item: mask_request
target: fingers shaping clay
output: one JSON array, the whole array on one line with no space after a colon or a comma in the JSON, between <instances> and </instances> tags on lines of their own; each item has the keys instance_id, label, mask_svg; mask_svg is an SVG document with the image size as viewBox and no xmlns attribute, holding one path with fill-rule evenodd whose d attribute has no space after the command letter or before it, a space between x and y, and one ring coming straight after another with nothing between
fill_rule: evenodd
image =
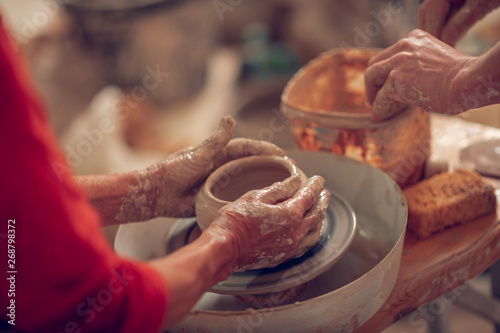
<instances>
[{"instance_id":1,"label":"fingers shaping clay","mask_svg":"<svg viewBox=\"0 0 500 333\"><path fill-rule=\"evenodd\" d=\"M220 208L234 201L246 193L250 191L264 188L271 185L276 182L280 182L295 174L299 174L304 182L306 177L301 170L296 167L291 161L285 158L274 156L251 156L232 161L223 165L213 172L206 180L197 196L195 206L197 222L200 228L206 230L217 214Z\"/></svg>"},{"instance_id":2,"label":"fingers shaping clay","mask_svg":"<svg viewBox=\"0 0 500 333\"><path fill-rule=\"evenodd\" d=\"M308 182L307 177L289 159L277 156L252 156L232 161L225 164L210 175L198 194L195 205L198 226L203 230L209 227L221 208L234 201L251 191L265 188L277 182L287 181L264 191L255 192L254 203L248 202L250 217L260 221L258 233L267 243L257 250L255 254L256 260L236 268L236 271L274 267L286 260L301 256L319 242L324 230L324 210L317 207L325 208L325 204L322 199L312 207L301 208L297 206L297 210L310 208L304 217L303 223L304 231L300 232L294 231L297 235L304 233L305 237L287 235L282 233L273 240L271 235L276 230L276 223L285 226L288 221L284 218L277 222L266 218L266 214L276 214L275 210L269 210L273 205L282 203L294 195L303 186ZM307 219L317 221L313 230L305 230L306 226L312 225ZM274 250L269 250L270 240ZM294 175L299 178L289 178ZM284 233L288 229L284 228Z\"/></svg>"}]
</instances>

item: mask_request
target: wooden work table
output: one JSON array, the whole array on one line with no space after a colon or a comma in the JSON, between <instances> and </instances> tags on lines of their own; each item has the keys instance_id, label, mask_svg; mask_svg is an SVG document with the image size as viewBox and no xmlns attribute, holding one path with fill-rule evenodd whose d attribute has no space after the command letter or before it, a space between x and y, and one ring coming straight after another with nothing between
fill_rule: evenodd
<instances>
[{"instance_id":1,"label":"wooden work table","mask_svg":"<svg viewBox=\"0 0 500 333\"><path fill-rule=\"evenodd\" d=\"M421 306L430 303L427 312L414 312L409 318L410 324L418 328L427 320L432 320L443 311L445 305L459 299L466 290L465 283L483 272L500 259L500 211L497 207L497 213L486 216L469 223L453 227L423 240L417 239L411 232L407 232L405 240L399 275L394 289L386 302L374 316L355 332L379 332L404 316ZM433 149L431 159L446 160L452 169L462 166L459 157L460 150L474 142L500 137L500 129L465 121L459 118L433 115L432 120ZM487 178L496 188L500 189L500 180L491 178Z\"/></svg>"}]
</instances>

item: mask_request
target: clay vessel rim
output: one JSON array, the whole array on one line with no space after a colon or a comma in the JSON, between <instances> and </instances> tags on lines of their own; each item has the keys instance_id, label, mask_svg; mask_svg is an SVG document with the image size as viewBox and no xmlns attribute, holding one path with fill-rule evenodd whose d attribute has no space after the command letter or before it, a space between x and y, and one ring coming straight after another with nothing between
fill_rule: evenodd
<instances>
[{"instance_id":1,"label":"clay vessel rim","mask_svg":"<svg viewBox=\"0 0 500 333\"><path fill-rule=\"evenodd\" d=\"M211 173L206 180L204 186L204 190L208 198L222 204L228 204L232 202L220 199L213 195L212 190L211 190L213 186L223 173L227 172L227 171L236 166L240 167L249 165L255 163L259 163L259 165L277 165L285 166L290 173L290 177L291 176L299 172L294 163L289 159L279 156L248 156L241 158L237 159L224 164Z\"/></svg>"}]
</instances>

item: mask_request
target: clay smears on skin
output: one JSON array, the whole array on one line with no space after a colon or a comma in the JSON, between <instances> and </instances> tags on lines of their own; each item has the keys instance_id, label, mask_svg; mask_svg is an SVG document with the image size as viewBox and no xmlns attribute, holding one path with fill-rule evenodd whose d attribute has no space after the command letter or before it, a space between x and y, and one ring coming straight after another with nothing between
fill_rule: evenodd
<instances>
[{"instance_id":1,"label":"clay smears on skin","mask_svg":"<svg viewBox=\"0 0 500 333\"><path fill-rule=\"evenodd\" d=\"M230 206L231 215L242 216L260 220L258 227L255 231L266 239L260 247L252 251L251 256L256 259L252 262L243 264L234 271L275 267L288 259L295 258L303 254L318 242L320 234L316 231L322 231L321 225L315 225L312 232L308 232L304 240L299 236L300 241L295 244L295 240L286 233L282 233L273 237L276 232L285 225L289 225L288 231L292 234L296 232L298 220L302 220L304 212L311 203L294 205L298 198L307 202L316 202L317 198L311 191L321 190L324 180L316 175L303 184L302 176L297 175L288 178L282 183L275 183L270 187L264 190L247 192L246 197L242 197L231 205L218 212L223 215ZM281 217L281 211L297 211L301 215L295 214L291 217L294 221ZM218 220L222 227L235 230L236 226L226 220ZM307 215L307 219L303 223L310 222L313 217L315 221L319 214ZM248 206L246 202L255 202L255 204ZM316 212L317 208L313 208L310 212ZM317 195L324 197L321 192ZM298 231L299 235L305 231ZM247 232L243 229L238 231ZM312 236L316 236L314 240Z\"/></svg>"},{"instance_id":2,"label":"clay smears on skin","mask_svg":"<svg viewBox=\"0 0 500 333\"><path fill-rule=\"evenodd\" d=\"M283 261L282 259L287 255L283 252L279 254L272 257L269 257L266 252L262 251L260 254L257 258L257 260L255 263L243 266L234 270L236 272L241 272L245 271L249 269L255 269L255 267L272 267L276 266Z\"/></svg>"},{"instance_id":3,"label":"clay smears on skin","mask_svg":"<svg viewBox=\"0 0 500 333\"><path fill-rule=\"evenodd\" d=\"M486 99L489 102L492 97L496 97L500 95L500 92L491 87L489 87L487 92Z\"/></svg>"},{"instance_id":4,"label":"clay smears on skin","mask_svg":"<svg viewBox=\"0 0 500 333\"><path fill-rule=\"evenodd\" d=\"M122 203L119 209L119 213L115 216L115 220L122 222L141 221L149 219L153 217L153 213L151 209L152 203L145 194L152 190L152 185L150 180L144 177L144 173L139 171L137 174L134 174L134 184L129 187L126 195L122 199Z\"/></svg>"}]
</instances>

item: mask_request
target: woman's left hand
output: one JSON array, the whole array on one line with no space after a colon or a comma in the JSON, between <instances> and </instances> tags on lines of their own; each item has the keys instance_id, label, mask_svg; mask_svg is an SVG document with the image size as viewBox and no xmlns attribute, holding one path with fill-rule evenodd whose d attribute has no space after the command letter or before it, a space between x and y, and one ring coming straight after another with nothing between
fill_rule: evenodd
<instances>
[{"instance_id":1,"label":"woman's left hand","mask_svg":"<svg viewBox=\"0 0 500 333\"><path fill-rule=\"evenodd\" d=\"M194 201L199 186L214 169L229 161L247 156L258 155L272 155L285 156L284 150L268 142L241 138L232 139L236 125L234 119L228 116L221 120L218 130L198 146L184 149L172 155L168 158L147 168L144 177L144 182L148 183L153 188L156 201L154 216L187 217L194 215Z\"/></svg>"}]
</instances>

